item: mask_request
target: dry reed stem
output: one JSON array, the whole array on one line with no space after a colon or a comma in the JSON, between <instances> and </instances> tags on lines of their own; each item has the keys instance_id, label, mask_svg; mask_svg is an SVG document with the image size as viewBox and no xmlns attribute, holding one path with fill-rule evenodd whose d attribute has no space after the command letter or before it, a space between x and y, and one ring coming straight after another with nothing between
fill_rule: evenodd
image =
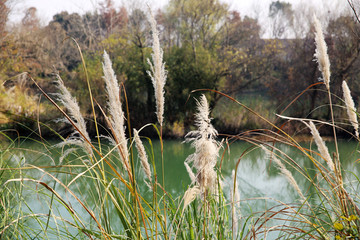
<instances>
[{"instance_id":1,"label":"dry reed stem","mask_svg":"<svg viewBox=\"0 0 360 240\"><path fill-rule=\"evenodd\" d=\"M102 156L102 153L97 150L91 143L80 130L77 125L58 105L55 101L51 99L48 95L38 84L31 76L29 73L28 75L31 80L47 99L57 108L74 127L84 139L93 149L106 163L110 168L119 180L123 183L133 196L135 196L135 199L140 208L140 212L142 219L143 224L147 238L149 238L147 228L145 222L144 210L141 204L140 199L137 193L136 188L132 188L132 186L128 184L128 183L122 176L107 159ZM32 166L40 171L44 171L42 169L35 166ZM128 177L132 178L131 173ZM96 218L95 221L97 221Z\"/></svg>"},{"instance_id":2,"label":"dry reed stem","mask_svg":"<svg viewBox=\"0 0 360 240\"><path fill-rule=\"evenodd\" d=\"M232 204L231 202L232 210L232 217L233 235L237 236L236 235L238 230L239 220L240 218L241 220L240 203L240 194L238 188L238 182L236 178L235 171L236 170L232 170L233 188L230 192L231 196L231 198Z\"/></svg>"},{"instance_id":3,"label":"dry reed stem","mask_svg":"<svg viewBox=\"0 0 360 240\"><path fill-rule=\"evenodd\" d=\"M336 129L334 115L333 107L330 88L330 64L329 57L327 53L327 47L319 20L314 15L315 33L315 40L316 48L314 56L315 56L319 65L319 68L322 73L325 85L327 89L329 101L330 111L333 133L336 155L333 162L328 153L327 148L323 148L323 146L318 147L320 152L321 152L321 147L323 151L327 152L321 153L326 160L330 168L334 172L338 185L339 183L340 188L337 192L338 196L341 201L341 207L343 212L347 213L347 207L345 201L345 194L343 186L343 182L340 163L339 149L337 139ZM318 137L314 137L315 141L318 141L319 144L322 145L323 142L319 135Z\"/></svg>"}]
</instances>

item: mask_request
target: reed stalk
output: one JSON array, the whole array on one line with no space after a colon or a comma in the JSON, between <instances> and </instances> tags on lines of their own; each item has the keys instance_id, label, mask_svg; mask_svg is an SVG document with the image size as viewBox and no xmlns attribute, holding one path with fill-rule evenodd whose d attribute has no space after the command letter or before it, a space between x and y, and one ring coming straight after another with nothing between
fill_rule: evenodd
<instances>
[{"instance_id":1,"label":"reed stalk","mask_svg":"<svg viewBox=\"0 0 360 240\"><path fill-rule=\"evenodd\" d=\"M314 17L315 31L315 41L316 47L315 56L319 65L319 69L322 73L323 79L327 89L329 102L331 119L335 148L336 154L334 158L335 160L334 172L337 179L337 183L339 184L338 198L339 197L341 203L341 207L343 214L347 216L348 212L346 204L346 196L345 191L343 185L343 180L341 170L341 165L340 160L338 143L335 122L334 117L334 113L332 99L330 87L330 63L329 58L327 52L327 46L324 37L321 25L319 21L315 15Z\"/></svg>"}]
</instances>

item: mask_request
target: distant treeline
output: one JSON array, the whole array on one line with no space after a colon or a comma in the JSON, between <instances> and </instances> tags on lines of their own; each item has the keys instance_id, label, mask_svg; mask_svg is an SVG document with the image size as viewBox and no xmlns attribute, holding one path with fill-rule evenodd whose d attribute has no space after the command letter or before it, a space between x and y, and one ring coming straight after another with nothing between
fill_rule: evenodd
<instances>
[{"instance_id":1,"label":"distant treeline","mask_svg":"<svg viewBox=\"0 0 360 240\"><path fill-rule=\"evenodd\" d=\"M165 135L170 136L180 135L192 124L195 105L194 97L200 94L192 91L198 89L209 89L219 91L239 99L261 93L261 97L252 107L276 121L274 113L281 113L295 117L306 116L328 121L330 113L327 107L327 92L322 84L317 84L321 75L314 60L314 33L311 25L312 17L307 11L295 10L286 2L274 1L269 7L269 17L272 37L267 39L261 38L263 29L256 18L241 16L239 12L230 10L226 4L216 0L170 0L167 6L153 12L157 21L168 74L165 90ZM54 131L65 135L71 131L67 124L52 121L62 116L41 94L24 72L29 73L45 91L55 98L54 73L59 72L66 85L77 99L83 112L87 116L89 128L93 132L92 113L83 63L75 41L79 44L84 58L93 96L101 108L106 109L106 97L102 75L102 56L104 49L109 53L118 79L123 85L122 100L129 105L129 119L133 127L138 128L149 122L156 122L153 87L148 74L149 66L147 59L151 57L151 31L146 7L115 7L111 0L106 0L93 12L82 15L63 12L56 14L46 26L42 26L35 7L27 9L21 23L11 27L7 25L8 8L5 1L0 1L0 123L2 129L14 128L20 130L38 128L37 120L50 126ZM329 16L323 26L332 68L331 86L334 95L341 96L341 81L346 80L357 104L360 95L359 78L360 29L357 21L350 14L336 17ZM214 112L216 128L220 131L238 131L256 127L269 127L251 118L244 110L236 115L226 114L226 108L232 108L231 103L215 92L205 91ZM100 109L96 106L99 123L106 125ZM334 113L339 120L345 112L340 109ZM51 134L50 130L40 124L43 134ZM334 103L341 101L334 96ZM301 94L296 101L291 101ZM240 118L244 121L233 121Z\"/></svg>"}]
</instances>

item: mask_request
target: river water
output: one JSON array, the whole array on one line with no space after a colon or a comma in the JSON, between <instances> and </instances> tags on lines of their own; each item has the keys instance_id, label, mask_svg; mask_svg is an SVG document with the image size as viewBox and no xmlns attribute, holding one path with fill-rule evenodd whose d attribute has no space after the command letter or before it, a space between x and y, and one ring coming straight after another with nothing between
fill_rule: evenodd
<instances>
[{"instance_id":1,"label":"river water","mask_svg":"<svg viewBox=\"0 0 360 240\"><path fill-rule=\"evenodd\" d=\"M236 142L230 145L230 151L225 146L220 151L218 166L219 169L221 160L221 176L225 196L229 196L230 186L232 186L231 173L238 161L237 175L241 201L241 208L243 216L255 211L262 211L280 201L286 203L296 203L300 199L298 194L276 167L269 154L260 148L244 142ZM81 161L88 161L81 152L70 153L65 159L61 158L69 147L63 148L53 148L55 143L48 144L46 148L39 142L24 141L11 151L11 165L24 167L31 166L40 166L43 171L36 169L29 170L25 169L13 177L23 177L41 180L57 191L82 215L87 215L80 205L58 184L54 185L54 180L45 173L48 172L66 185L78 174L85 170L81 167L77 168L43 168L43 166L70 165L81 165ZM174 198L181 197L190 183L190 179L184 165L185 159L195 151L189 144L176 140L165 140L164 145L163 159L164 159L165 188ZM339 141L339 147L342 166L346 177L344 181L350 192L358 192L360 188L355 176L360 176L358 143L351 141ZM32 182L24 184L23 194L25 205L21 207L26 212L41 213L45 214L49 213L49 192ZM278 157L289 156L294 162L306 170L310 178L315 179L317 171L311 161L295 147L282 144L275 145L283 154ZM87 184L86 178L74 182L71 189L77 194L91 207L94 197L91 184ZM162 183L162 165L159 141L154 140L149 145L148 140L144 140L150 160L154 159L158 174L159 183ZM301 190L305 196L312 194L312 189L305 177L289 165L285 164L294 177ZM135 167L135 173L140 184L139 189L151 198L151 193L143 182L144 174L140 167L136 151L134 151ZM53 214L58 214L65 218L70 218L65 209L57 203L56 212ZM308 142L300 144L308 149L317 150L314 144ZM120 164L116 157L111 157L111 161L116 168L120 168ZM334 152L334 146L333 142L327 142L330 152ZM105 152L112 148L108 145L104 145L101 149ZM90 183L91 178L87 176ZM318 156L315 157L321 161Z\"/></svg>"}]
</instances>

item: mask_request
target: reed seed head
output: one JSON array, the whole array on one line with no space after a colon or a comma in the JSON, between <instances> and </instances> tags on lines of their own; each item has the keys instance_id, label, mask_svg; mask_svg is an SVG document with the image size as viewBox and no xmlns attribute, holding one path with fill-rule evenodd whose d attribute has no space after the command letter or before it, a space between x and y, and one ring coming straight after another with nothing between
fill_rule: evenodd
<instances>
[{"instance_id":1,"label":"reed seed head","mask_svg":"<svg viewBox=\"0 0 360 240\"><path fill-rule=\"evenodd\" d=\"M276 163L277 167L280 171L283 176L287 179L291 186L293 186L293 187L305 203L306 199L300 189L295 179L292 174L285 166L278 157L274 156L276 155L271 153L273 152L271 151L264 146L262 144L262 148L268 156L268 158L272 160Z\"/></svg>"},{"instance_id":2,"label":"reed seed head","mask_svg":"<svg viewBox=\"0 0 360 240\"><path fill-rule=\"evenodd\" d=\"M327 164L331 171L335 171L335 169L333 161L330 155L327 147L325 143L321 137L313 122L311 120L307 125L311 131L311 135L312 134L319 151L321 155L325 160Z\"/></svg>"},{"instance_id":3,"label":"reed seed head","mask_svg":"<svg viewBox=\"0 0 360 240\"><path fill-rule=\"evenodd\" d=\"M163 61L163 51L160 46L159 35L157 28L157 24L155 19L151 12L149 8L150 14L150 21L152 33L153 42L152 51L153 49L152 58L152 63L149 58L147 60L151 71L147 71L152 81L154 87L155 93L156 106L157 112L156 112L159 124L162 126L163 125L164 103L165 102L164 95L164 88L166 81L167 76L167 72L165 69L165 64Z\"/></svg>"},{"instance_id":4,"label":"reed seed head","mask_svg":"<svg viewBox=\"0 0 360 240\"><path fill-rule=\"evenodd\" d=\"M82 146L89 155L93 154L92 149L92 148L86 140L90 141L90 138L86 128L86 124L84 119L80 111L80 108L75 98L73 98L71 94L67 88L65 86L63 81L60 76L57 73L56 78L57 87L60 91L60 92L57 96L59 101L65 106L69 113L69 114L77 128L81 133L80 136L82 137L77 137L73 136L78 132L73 133L71 138L67 140L67 142L78 145Z\"/></svg>"},{"instance_id":5,"label":"reed seed head","mask_svg":"<svg viewBox=\"0 0 360 240\"><path fill-rule=\"evenodd\" d=\"M136 147L138 151L138 155L140 159L141 165L145 174L150 182L152 177L150 165L149 166L147 155L144 147L136 129L133 130L134 134L134 138Z\"/></svg>"},{"instance_id":6,"label":"reed seed head","mask_svg":"<svg viewBox=\"0 0 360 240\"><path fill-rule=\"evenodd\" d=\"M192 142L192 146L195 148L195 152L186 159L186 162L191 163L196 170L196 180L200 187L203 193L207 190L214 193L217 191L217 175L214 169L217 161L218 156L219 144L215 139L217 132L211 124L209 116L209 107L205 95L202 95L200 99L197 103L197 112L195 116L196 120L195 124L199 129L188 133L185 137L187 142Z\"/></svg>"},{"instance_id":7,"label":"reed seed head","mask_svg":"<svg viewBox=\"0 0 360 240\"><path fill-rule=\"evenodd\" d=\"M193 172L189 165L185 162L184 163L184 164L188 173L192 183L195 183L196 181L196 177Z\"/></svg>"},{"instance_id":8,"label":"reed seed head","mask_svg":"<svg viewBox=\"0 0 360 240\"><path fill-rule=\"evenodd\" d=\"M343 94L347 111L348 116L351 123L355 130L355 134L358 139L359 137L358 127L359 128L358 122L355 105L349 88L346 82L347 81L343 81L342 86L343 90Z\"/></svg>"},{"instance_id":9,"label":"reed seed head","mask_svg":"<svg viewBox=\"0 0 360 240\"><path fill-rule=\"evenodd\" d=\"M330 74L331 76L330 69L330 62L329 57L327 51L327 47L322 29L321 24L316 16L314 15L315 36L315 42L316 48L315 53L314 55L319 66L319 70L320 70L322 74L323 80L328 90L330 89Z\"/></svg>"},{"instance_id":10,"label":"reed seed head","mask_svg":"<svg viewBox=\"0 0 360 240\"><path fill-rule=\"evenodd\" d=\"M201 192L198 186L193 186L195 187L190 188L185 192L184 197L184 205L183 210L193 201L194 201L197 195Z\"/></svg>"},{"instance_id":11,"label":"reed seed head","mask_svg":"<svg viewBox=\"0 0 360 240\"><path fill-rule=\"evenodd\" d=\"M116 144L119 145L120 150L120 155L123 161L123 164L126 169L128 165L129 166L127 142L125 131L126 127L125 126L125 118L120 98L120 90L116 76L112 67L112 63L108 54L107 54L105 50L103 56L104 60L103 65L104 78L106 85L106 91L108 95L108 108L110 115L110 122L115 140Z\"/></svg>"}]
</instances>

